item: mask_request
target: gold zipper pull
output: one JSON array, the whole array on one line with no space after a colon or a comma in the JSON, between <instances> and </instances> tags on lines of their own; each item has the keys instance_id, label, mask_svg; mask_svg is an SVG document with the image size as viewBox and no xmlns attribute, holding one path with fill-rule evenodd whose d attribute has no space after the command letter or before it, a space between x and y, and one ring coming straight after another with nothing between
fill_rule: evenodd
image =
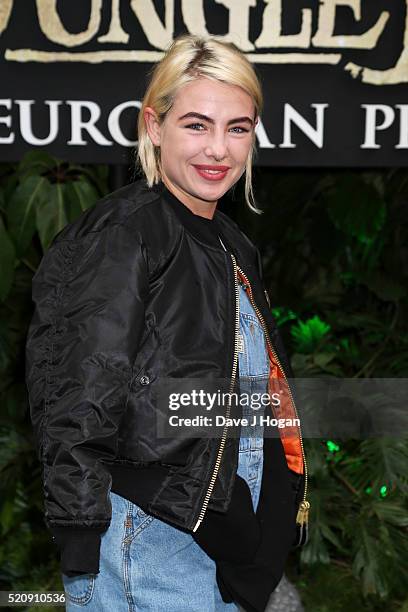
<instances>
[{"instance_id":1,"label":"gold zipper pull","mask_svg":"<svg viewBox=\"0 0 408 612\"><path fill-rule=\"evenodd\" d=\"M308 515L310 507L310 503L305 500L300 503L296 518L296 523L302 525L305 523L308 523Z\"/></svg>"}]
</instances>

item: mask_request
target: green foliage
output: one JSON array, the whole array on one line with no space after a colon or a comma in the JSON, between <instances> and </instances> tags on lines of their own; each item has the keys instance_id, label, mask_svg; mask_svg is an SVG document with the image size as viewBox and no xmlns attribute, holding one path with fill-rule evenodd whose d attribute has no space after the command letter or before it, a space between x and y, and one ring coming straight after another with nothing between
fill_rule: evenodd
<instances>
[{"instance_id":1,"label":"green foliage","mask_svg":"<svg viewBox=\"0 0 408 612\"><path fill-rule=\"evenodd\" d=\"M296 351L300 353L305 353L307 354L316 351L319 347L330 329L330 325L325 324L316 314L314 317L310 318L305 322L298 320L291 328L291 333L293 338Z\"/></svg>"},{"instance_id":2,"label":"green foliage","mask_svg":"<svg viewBox=\"0 0 408 612\"><path fill-rule=\"evenodd\" d=\"M282 325L288 321L297 319L296 318L296 313L291 310L286 308L282 306L275 306L277 307L271 309L271 311L273 315L276 320L278 325Z\"/></svg>"},{"instance_id":3,"label":"green foliage","mask_svg":"<svg viewBox=\"0 0 408 612\"><path fill-rule=\"evenodd\" d=\"M108 191L106 167L81 167L60 161L43 152L34 151L27 154L19 164L4 164L0 166L0 256L1 264L0 287L0 526L0 590L62 590L57 553L44 524L40 465L34 449L27 394L24 378L24 353L26 332L32 315L31 280L41 258L53 238L66 224L92 205Z\"/></svg>"},{"instance_id":4,"label":"green foliage","mask_svg":"<svg viewBox=\"0 0 408 612\"><path fill-rule=\"evenodd\" d=\"M30 258L29 250L34 238L38 236L43 252L47 249L55 235L69 222L74 220L80 213L94 204L105 190L106 170L95 168L90 169L72 165L60 161L43 152L34 151L27 154L17 167L13 169L13 173L2 187L3 197L1 203L2 216L0 225L2 274L0 284L0 299L4 300L12 288L15 270L27 256L26 266L30 264L35 267L37 262Z\"/></svg>"},{"instance_id":5,"label":"green foliage","mask_svg":"<svg viewBox=\"0 0 408 612\"><path fill-rule=\"evenodd\" d=\"M403 378L408 376L408 333L406 324L408 316L408 184L406 170L392 170L371 172L349 171L326 172L298 171L279 172L265 169L254 173L258 205L265 211L260 225L247 210L241 210L239 220L257 242L264 257L265 284L271 299L272 311L291 356L292 365L296 375L302 377L333 376L345 378ZM310 542L291 556L291 573L301 592L307 610L314 612L357 610L402 610L407 608L406 589L408 578L408 451L407 432L401 432L401 438L372 438L361 440L305 439L305 450L308 462L310 514ZM384 408L391 417L391 407L384 403Z\"/></svg>"},{"instance_id":6,"label":"green foliage","mask_svg":"<svg viewBox=\"0 0 408 612\"><path fill-rule=\"evenodd\" d=\"M378 182L365 182L362 176L349 174L344 174L336 183L326 190L325 196L327 204L327 212L334 225L350 237L354 237L361 243L370 245L384 225L386 217L386 205L380 192Z\"/></svg>"}]
</instances>

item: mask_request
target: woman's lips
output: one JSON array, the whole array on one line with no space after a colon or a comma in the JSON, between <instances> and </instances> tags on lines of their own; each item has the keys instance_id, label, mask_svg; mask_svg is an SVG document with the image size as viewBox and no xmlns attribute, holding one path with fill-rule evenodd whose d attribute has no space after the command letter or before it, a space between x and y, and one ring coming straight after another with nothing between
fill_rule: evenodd
<instances>
[{"instance_id":1,"label":"woman's lips","mask_svg":"<svg viewBox=\"0 0 408 612\"><path fill-rule=\"evenodd\" d=\"M214 171L212 170L208 171L202 168L195 166L194 167L199 175L203 178L210 181L221 181L227 175L229 168L225 170L221 171Z\"/></svg>"}]
</instances>

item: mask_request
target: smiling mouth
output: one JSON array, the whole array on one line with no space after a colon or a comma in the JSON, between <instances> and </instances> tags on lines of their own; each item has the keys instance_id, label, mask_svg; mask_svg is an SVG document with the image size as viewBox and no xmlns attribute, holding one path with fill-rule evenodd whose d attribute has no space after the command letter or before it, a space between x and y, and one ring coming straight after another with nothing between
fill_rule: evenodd
<instances>
[{"instance_id":1,"label":"smiling mouth","mask_svg":"<svg viewBox=\"0 0 408 612\"><path fill-rule=\"evenodd\" d=\"M213 171L224 172L231 168L230 167L225 165L206 165L194 164L194 167L201 170L209 171Z\"/></svg>"},{"instance_id":2,"label":"smiling mouth","mask_svg":"<svg viewBox=\"0 0 408 612\"><path fill-rule=\"evenodd\" d=\"M220 180L224 178L228 172L230 168L226 166L216 167L207 167L198 165L194 165L194 167L200 176L205 178L209 180Z\"/></svg>"}]
</instances>

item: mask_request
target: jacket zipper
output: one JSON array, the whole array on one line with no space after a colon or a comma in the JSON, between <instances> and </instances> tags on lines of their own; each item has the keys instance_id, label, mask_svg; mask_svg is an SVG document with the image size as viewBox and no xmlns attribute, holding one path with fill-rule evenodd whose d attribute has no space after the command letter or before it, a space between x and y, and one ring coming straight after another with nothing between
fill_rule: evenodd
<instances>
[{"instance_id":1,"label":"jacket zipper","mask_svg":"<svg viewBox=\"0 0 408 612\"><path fill-rule=\"evenodd\" d=\"M285 379L289 392L291 400L296 416L300 423L295 403L293 397L286 375L279 359L270 339L269 333L263 317L256 304L253 298L251 285L250 284L248 278L244 272L237 266L238 270L245 280L249 289L249 298L262 324L268 344ZM307 466L303 443L300 425L298 426L299 435L303 459L305 476L305 483L303 499L300 503L296 518L296 523L301 524L307 523L310 504L306 499L308 483L308 477Z\"/></svg>"},{"instance_id":2,"label":"jacket zipper","mask_svg":"<svg viewBox=\"0 0 408 612\"><path fill-rule=\"evenodd\" d=\"M227 436L228 420L223 429L222 437L214 468L198 519L193 529L193 533L196 531L203 520L211 495L219 469ZM232 259L234 271L234 283L236 296L235 305L236 303L235 322L234 347L233 365L232 368L230 392L232 394L235 382L238 362L238 344L239 322L239 296L238 277L237 273L238 267L234 255L229 253ZM229 419L230 415L230 403L228 403L226 414L226 418Z\"/></svg>"}]
</instances>

